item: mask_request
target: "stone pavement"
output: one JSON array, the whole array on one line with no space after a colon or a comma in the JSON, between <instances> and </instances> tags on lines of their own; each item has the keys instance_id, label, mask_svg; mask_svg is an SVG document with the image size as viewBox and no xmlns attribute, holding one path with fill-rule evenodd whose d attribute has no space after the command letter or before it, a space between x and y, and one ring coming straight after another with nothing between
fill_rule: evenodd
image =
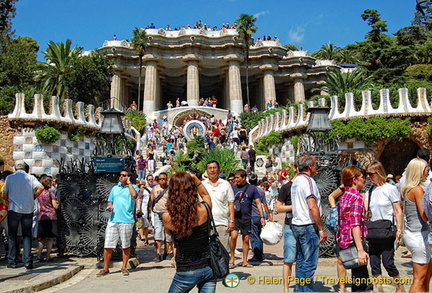
<instances>
[{"instance_id":1,"label":"stone pavement","mask_svg":"<svg viewBox=\"0 0 432 293\"><path fill-rule=\"evenodd\" d=\"M6 260L0 260L0 292L33 292L42 290L64 282L84 269L99 269L103 266L95 257L81 258L72 256L68 258L55 258L53 262L47 262L35 263L35 268L32 270L27 270L22 266L16 269L10 269L6 267ZM276 245L272 246L264 245L265 261L258 263L251 263L260 267L250 269L239 267L235 268L231 272L238 274L241 278L249 282L247 277L251 276L257 279L265 276L280 277L282 273L283 240ZM172 268L171 260L165 260L159 263L152 262L155 256L154 245L145 246L139 241L136 252L136 258L132 258L130 262L131 274L138 273L144 270L157 269ZM315 276L316 280L315 288L320 291L330 292L338 288L332 284L337 276L335 258L320 258L318 268ZM406 278L412 278L412 271L411 260L400 257L401 252L407 249L403 247L397 250L395 260L396 265L400 271L401 277ZM111 272L119 271L121 266L121 261L113 261ZM394 291L394 286L390 285L383 285L386 292ZM274 219L280 223L283 223L283 215L277 215ZM236 264L241 262L241 255L236 255ZM225 291L233 289L218 287L218 291ZM237 247L241 247L240 236ZM388 276L387 275L384 269L384 276ZM257 285L253 289L258 289Z\"/></svg>"}]
</instances>

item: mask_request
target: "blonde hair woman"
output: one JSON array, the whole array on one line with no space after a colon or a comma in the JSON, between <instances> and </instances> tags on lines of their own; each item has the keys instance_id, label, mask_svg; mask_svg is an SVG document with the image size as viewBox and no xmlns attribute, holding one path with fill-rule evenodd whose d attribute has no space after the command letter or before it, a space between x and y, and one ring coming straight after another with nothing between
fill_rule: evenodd
<instances>
[{"instance_id":1,"label":"blonde hair woman","mask_svg":"<svg viewBox=\"0 0 432 293\"><path fill-rule=\"evenodd\" d=\"M414 275L414 279L409 292L429 292L429 285L432 269L432 264L430 256L430 250L428 242L428 237L429 229L428 220L423 209L422 202L424 191L421 184L428 175L428 166L426 161L422 159L416 158L410 161L406 169L406 180L401 190L404 201L405 229L404 236L404 241L407 247L412 252L412 258Z\"/></svg>"}]
</instances>

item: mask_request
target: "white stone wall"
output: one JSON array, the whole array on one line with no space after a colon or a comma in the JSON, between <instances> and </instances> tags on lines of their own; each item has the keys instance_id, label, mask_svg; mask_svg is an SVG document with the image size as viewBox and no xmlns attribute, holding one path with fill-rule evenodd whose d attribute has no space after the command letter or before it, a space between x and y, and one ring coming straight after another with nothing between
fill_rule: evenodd
<instances>
[{"instance_id":1,"label":"white stone wall","mask_svg":"<svg viewBox=\"0 0 432 293\"><path fill-rule=\"evenodd\" d=\"M59 173L59 162L63 157L67 163L72 160L85 158L87 161L91 157L95 143L95 138L81 137L76 141L70 141L67 134L61 134L61 136L56 142L49 144L42 144L37 141L34 130L31 131L17 130L13 142L14 146L13 157L14 160L23 159L30 167L30 172L39 175L43 174L56 175Z\"/></svg>"}]
</instances>

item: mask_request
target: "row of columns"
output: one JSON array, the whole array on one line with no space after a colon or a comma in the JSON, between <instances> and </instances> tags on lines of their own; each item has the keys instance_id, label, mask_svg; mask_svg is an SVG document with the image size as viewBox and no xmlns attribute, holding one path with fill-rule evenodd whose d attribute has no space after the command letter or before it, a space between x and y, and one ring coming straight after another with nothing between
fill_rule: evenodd
<instances>
[{"instance_id":1,"label":"row of columns","mask_svg":"<svg viewBox=\"0 0 432 293\"><path fill-rule=\"evenodd\" d=\"M160 78L156 58L146 58L145 63L144 97L143 98L142 109L145 114L152 114L156 109L156 103L161 101ZM228 63L228 77L226 81L227 91L228 97L225 97L229 100L228 107L232 112L239 113L243 112L242 88L241 84L240 63L242 59L228 56L226 59ZM199 59L193 56L186 56L182 59L187 63L187 101L189 106L198 106L199 97ZM276 101L276 93L274 73L277 69L277 65L266 64L259 67L263 72L263 96L265 101L265 105L270 101ZM127 106L127 97L126 80L118 73L113 76L111 86L111 107L120 108L121 103ZM303 82L307 74L299 73L291 76L294 80L294 91L293 93L296 104L305 100L304 86Z\"/></svg>"}]
</instances>

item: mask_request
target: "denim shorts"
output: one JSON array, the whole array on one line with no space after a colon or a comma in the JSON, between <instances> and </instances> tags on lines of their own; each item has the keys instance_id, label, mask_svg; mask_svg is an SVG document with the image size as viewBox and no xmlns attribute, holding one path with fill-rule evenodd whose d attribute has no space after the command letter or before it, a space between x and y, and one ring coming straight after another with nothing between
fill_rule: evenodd
<instances>
[{"instance_id":1,"label":"denim shorts","mask_svg":"<svg viewBox=\"0 0 432 293\"><path fill-rule=\"evenodd\" d=\"M285 224L284 227L284 248L283 255L285 264L286 263L293 263L296 261L297 247L296 240L294 236L290 225Z\"/></svg>"},{"instance_id":2,"label":"denim shorts","mask_svg":"<svg viewBox=\"0 0 432 293\"><path fill-rule=\"evenodd\" d=\"M198 292L205 293L212 293L216 291L216 280L214 277L212 269L208 265L206 267L184 272L176 272L168 292L171 293L189 292L193 287L198 286Z\"/></svg>"}]
</instances>

